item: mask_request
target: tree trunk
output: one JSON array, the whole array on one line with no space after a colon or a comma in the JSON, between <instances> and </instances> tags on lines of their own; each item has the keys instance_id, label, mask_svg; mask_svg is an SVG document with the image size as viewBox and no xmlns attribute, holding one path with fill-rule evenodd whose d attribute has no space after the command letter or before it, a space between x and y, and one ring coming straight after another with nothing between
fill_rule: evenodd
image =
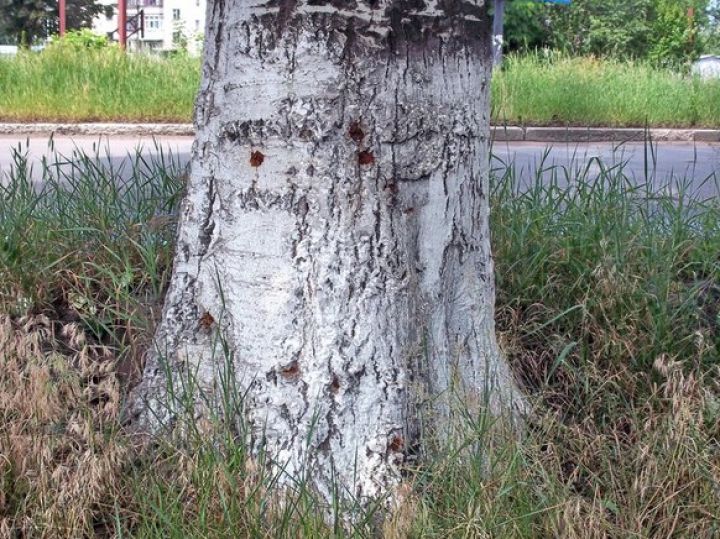
<instances>
[{"instance_id":1,"label":"tree trunk","mask_svg":"<svg viewBox=\"0 0 720 539\"><path fill-rule=\"evenodd\" d=\"M244 0L215 0L209 7L201 91L196 106L197 135L187 196L182 209L175 267L157 340L159 349L149 357L133 406L136 424L152 431L173 422L167 387L183 370L193 372L203 390L213 392L231 353L255 452L261 450L291 476L307 475L327 499L339 484L360 497L377 497L398 482L400 465L418 447L421 415L445 432L453 428L453 398L473 411L486 404L494 412L522 408L522 401L494 337L494 286L488 224L488 176L490 25L484 1L441 0L430 5L421 0L269 0L265 5Z\"/></svg>"}]
</instances>

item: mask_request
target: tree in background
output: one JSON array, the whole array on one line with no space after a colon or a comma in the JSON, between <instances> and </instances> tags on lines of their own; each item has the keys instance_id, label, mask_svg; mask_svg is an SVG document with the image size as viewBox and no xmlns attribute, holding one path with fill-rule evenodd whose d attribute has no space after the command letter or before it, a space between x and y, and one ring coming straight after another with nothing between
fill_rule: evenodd
<instances>
[{"instance_id":1,"label":"tree in background","mask_svg":"<svg viewBox=\"0 0 720 539\"><path fill-rule=\"evenodd\" d=\"M45 0L0 0L0 34L12 39L22 46L28 46L39 38L48 36L48 21L52 16L48 4Z\"/></svg>"},{"instance_id":2,"label":"tree in background","mask_svg":"<svg viewBox=\"0 0 720 539\"><path fill-rule=\"evenodd\" d=\"M621 59L648 59L662 66L678 67L697 57L702 50L703 40L698 38L708 24L709 0L574 0L570 6L550 4L528 0L517 0L509 3L506 13L506 39L509 49L524 52L542 47L547 47L576 55L591 55ZM688 13L691 8L695 14L689 18Z\"/></svg>"},{"instance_id":3,"label":"tree in background","mask_svg":"<svg viewBox=\"0 0 720 539\"><path fill-rule=\"evenodd\" d=\"M650 47L648 51L648 57L655 63L662 66L675 67L691 62L701 54L703 46L702 35L702 28L708 24L707 0L654 0L652 18Z\"/></svg>"},{"instance_id":4,"label":"tree in background","mask_svg":"<svg viewBox=\"0 0 720 539\"><path fill-rule=\"evenodd\" d=\"M705 24L702 30L701 39L703 46L703 52L707 54L720 54L720 1L716 0L710 3L710 6L706 12L707 16L707 24Z\"/></svg>"},{"instance_id":5,"label":"tree in background","mask_svg":"<svg viewBox=\"0 0 720 539\"><path fill-rule=\"evenodd\" d=\"M548 46L552 31L547 23L547 12L546 5L536 0L517 0L505 3L504 37L505 45L508 52L517 51L533 51Z\"/></svg>"},{"instance_id":6,"label":"tree in background","mask_svg":"<svg viewBox=\"0 0 720 539\"><path fill-rule=\"evenodd\" d=\"M650 35L648 16L651 3L655 0L580 0L570 6L558 10L558 6L549 6L548 21L551 33L550 46L572 54L606 56L624 59L645 57Z\"/></svg>"},{"instance_id":7,"label":"tree in background","mask_svg":"<svg viewBox=\"0 0 720 539\"><path fill-rule=\"evenodd\" d=\"M26 47L39 40L57 32L59 13L59 4L57 0L0 0L0 35L13 38L18 45ZM93 19L100 14L111 15L111 8L99 4L97 0L67 0L67 24L68 30L79 29L91 26Z\"/></svg>"}]
</instances>

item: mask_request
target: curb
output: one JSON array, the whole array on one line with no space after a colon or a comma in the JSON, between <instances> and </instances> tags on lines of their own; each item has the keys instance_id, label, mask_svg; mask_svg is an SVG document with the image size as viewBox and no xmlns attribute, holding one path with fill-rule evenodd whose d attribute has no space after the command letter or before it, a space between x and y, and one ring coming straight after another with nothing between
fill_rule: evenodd
<instances>
[{"instance_id":1,"label":"curb","mask_svg":"<svg viewBox=\"0 0 720 539\"><path fill-rule=\"evenodd\" d=\"M105 136L194 136L195 131L193 124L159 124L151 123L133 124L111 123L79 123L75 124L55 123L0 123L0 135L45 135L56 134L60 135Z\"/></svg>"},{"instance_id":2,"label":"curb","mask_svg":"<svg viewBox=\"0 0 720 539\"><path fill-rule=\"evenodd\" d=\"M643 142L648 139L657 142L685 142L720 143L720 130L711 129L615 128L546 127L492 126L492 139L496 142L574 143L611 142L621 143L628 142ZM158 124L152 123L132 124L110 123L79 123L75 124L53 123L0 123L0 135L48 135L52 133L60 135L95 136L193 136L195 130L193 124Z\"/></svg>"},{"instance_id":3,"label":"curb","mask_svg":"<svg viewBox=\"0 0 720 539\"><path fill-rule=\"evenodd\" d=\"M652 141L657 142L687 142L720 143L720 130L708 129L622 128L547 127L493 126L492 131L492 139L497 142L572 143L613 142L619 143Z\"/></svg>"}]
</instances>

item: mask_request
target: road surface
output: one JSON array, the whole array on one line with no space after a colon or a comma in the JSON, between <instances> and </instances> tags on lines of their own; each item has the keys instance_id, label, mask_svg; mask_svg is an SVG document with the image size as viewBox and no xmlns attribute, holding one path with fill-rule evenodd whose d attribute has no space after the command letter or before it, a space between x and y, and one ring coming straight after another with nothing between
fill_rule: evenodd
<instances>
[{"instance_id":1,"label":"road surface","mask_svg":"<svg viewBox=\"0 0 720 539\"><path fill-rule=\"evenodd\" d=\"M604 143L558 144L551 146L528 142L502 143L494 144L492 166L500 174L510 163L523 184L530 184L539 172L546 181L554 174L562 180L566 177L565 170L570 171L569 178L577 177L576 171L586 171L591 178L599 173L602 167L622 167L623 173L638 182L652 181L657 187L667 183L687 181L692 192L701 198L717 197L720 192L718 184L720 177L720 146L704 143L658 143L650 146L642 143L627 143L620 145ZM129 167L128 155L135 156L139 150L143 156L157 155L159 149L183 166L190 160L192 137L162 137L158 139L122 136L111 137L54 136L51 143L55 153L72 159L73 151L80 150L91 156L99 155L101 159L115 167ZM0 135L0 175L5 183L13 160L13 149L24 155L27 151L34 169L33 178L39 178L40 160L44 157L53 161L48 137Z\"/></svg>"}]
</instances>

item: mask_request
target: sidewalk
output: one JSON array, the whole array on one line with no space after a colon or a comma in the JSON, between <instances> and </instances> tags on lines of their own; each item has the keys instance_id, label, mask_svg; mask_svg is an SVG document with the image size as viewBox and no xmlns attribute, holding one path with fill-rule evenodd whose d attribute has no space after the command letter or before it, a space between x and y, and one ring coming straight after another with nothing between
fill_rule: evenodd
<instances>
[{"instance_id":1,"label":"sidewalk","mask_svg":"<svg viewBox=\"0 0 720 539\"><path fill-rule=\"evenodd\" d=\"M494 142L569 143L604 142L643 142L647 137L656 142L683 142L720 143L720 130L710 129L673 129L655 128L651 129L633 128L535 127L496 126L492 128ZM194 136L193 124L148 124L92 123L70 124L42 123L28 124L22 123L0 123L0 135L46 135L53 133L60 135L95 136Z\"/></svg>"}]
</instances>

